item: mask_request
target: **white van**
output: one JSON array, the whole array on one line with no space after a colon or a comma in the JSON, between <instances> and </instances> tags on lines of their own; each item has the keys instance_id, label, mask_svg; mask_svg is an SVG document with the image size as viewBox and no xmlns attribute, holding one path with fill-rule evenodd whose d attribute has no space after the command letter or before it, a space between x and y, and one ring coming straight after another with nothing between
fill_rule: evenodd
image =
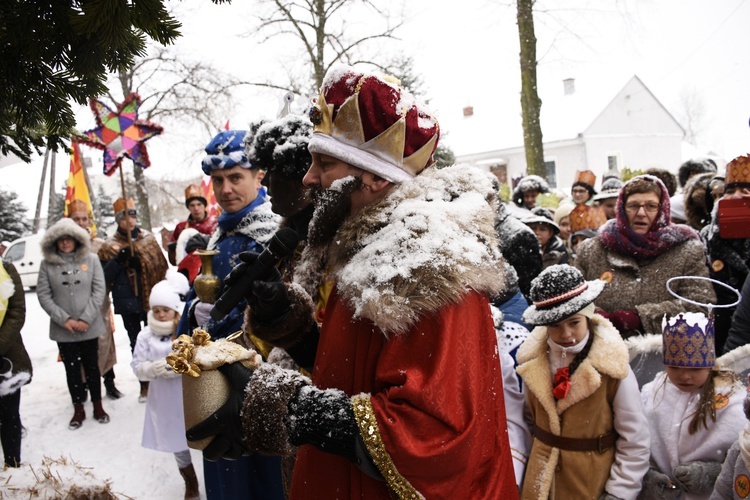
<instances>
[{"instance_id":1,"label":"white van","mask_svg":"<svg viewBox=\"0 0 750 500\"><path fill-rule=\"evenodd\" d=\"M43 259L41 248L41 242L44 232L40 232L36 234L20 238L10 243L2 256L3 260L13 263L21 278L23 287L36 288L40 265Z\"/></svg>"}]
</instances>

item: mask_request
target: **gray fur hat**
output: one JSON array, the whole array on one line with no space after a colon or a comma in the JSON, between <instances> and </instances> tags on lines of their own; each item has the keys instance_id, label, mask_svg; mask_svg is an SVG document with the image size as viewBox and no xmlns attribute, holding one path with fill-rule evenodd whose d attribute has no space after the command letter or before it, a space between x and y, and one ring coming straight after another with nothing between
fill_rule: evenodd
<instances>
[{"instance_id":1,"label":"gray fur hat","mask_svg":"<svg viewBox=\"0 0 750 500\"><path fill-rule=\"evenodd\" d=\"M530 297L533 304L526 309L522 318L525 323L535 326L547 325L559 322L577 313L594 301L601 293L605 285L604 281L599 280L585 281L579 270L567 264L549 266L536 278L531 283Z\"/></svg>"},{"instance_id":2,"label":"gray fur hat","mask_svg":"<svg viewBox=\"0 0 750 500\"><path fill-rule=\"evenodd\" d=\"M539 192L539 194L546 193L550 191L547 181L541 177L536 175L529 175L522 178L512 192L511 198L514 203L519 206L523 206L523 196L525 192L534 190Z\"/></svg>"}]
</instances>

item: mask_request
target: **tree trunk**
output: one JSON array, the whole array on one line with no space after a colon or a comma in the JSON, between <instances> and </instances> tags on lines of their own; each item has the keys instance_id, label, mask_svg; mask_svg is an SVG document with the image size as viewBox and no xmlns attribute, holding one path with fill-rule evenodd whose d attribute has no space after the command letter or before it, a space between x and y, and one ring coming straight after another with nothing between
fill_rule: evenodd
<instances>
[{"instance_id":1,"label":"tree trunk","mask_svg":"<svg viewBox=\"0 0 750 500\"><path fill-rule=\"evenodd\" d=\"M45 151L44 158L43 169L38 195L35 214L32 231L34 235L39 231L40 223L40 217L43 198L43 195L46 178L50 149L48 146Z\"/></svg>"},{"instance_id":2,"label":"tree trunk","mask_svg":"<svg viewBox=\"0 0 750 500\"><path fill-rule=\"evenodd\" d=\"M534 0L517 0L517 20L520 44L520 60L522 87L521 92L522 121L527 169L527 175L534 174L546 179L546 169L544 163L542 132L539 119L540 115L541 103L537 91L536 62L536 40L534 28L533 9Z\"/></svg>"}]
</instances>

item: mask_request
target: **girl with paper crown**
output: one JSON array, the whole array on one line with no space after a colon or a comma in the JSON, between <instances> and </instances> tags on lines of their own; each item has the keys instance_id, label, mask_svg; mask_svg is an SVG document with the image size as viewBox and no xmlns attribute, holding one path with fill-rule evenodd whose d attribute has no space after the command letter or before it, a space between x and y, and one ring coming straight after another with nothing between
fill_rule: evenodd
<instances>
[{"instance_id":1,"label":"girl with paper crown","mask_svg":"<svg viewBox=\"0 0 750 500\"><path fill-rule=\"evenodd\" d=\"M651 434L651 467L644 478L643 493L648 495L663 495L668 491L682 499L708 499L728 451L745 421L742 407L744 392L736 374L732 371L717 369L716 362L713 317L698 313L685 312L662 321L663 360L665 371L658 373L654 380L642 387L642 397Z\"/></svg>"},{"instance_id":2,"label":"girl with paper crown","mask_svg":"<svg viewBox=\"0 0 750 500\"><path fill-rule=\"evenodd\" d=\"M648 469L649 435L638 393L637 381L629 365L628 350L617 331L608 320L595 313L593 301L599 296L605 284L601 280L585 281L579 270L567 265L555 265L546 269L533 281L530 295L533 302L522 318L527 324L536 326L517 354L518 372L526 384L528 405L534 422L533 441L526 469L526 478L522 488L522 498L624 498L635 498L639 492L641 479Z\"/></svg>"}]
</instances>

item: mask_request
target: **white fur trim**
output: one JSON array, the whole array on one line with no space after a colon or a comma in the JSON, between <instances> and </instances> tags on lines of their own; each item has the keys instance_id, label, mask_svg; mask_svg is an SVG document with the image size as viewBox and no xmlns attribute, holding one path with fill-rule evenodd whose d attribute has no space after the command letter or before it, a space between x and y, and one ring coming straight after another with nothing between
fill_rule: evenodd
<instances>
[{"instance_id":1,"label":"white fur trim","mask_svg":"<svg viewBox=\"0 0 750 500\"><path fill-rule=\"evenodd\" d=\"M11 394L15 392L21 387L29 382L32 376L27 372L19 372L11 377L0 382L0 396L5 396Z\"/></svg>"},{"instance_id":2,"label":"white fur trim","mask_svg":"<svg viewBox=\"0 0 750 500\"><path fill-rule=\"evenodd\" d=\"M404 170L366 151L340 141L328 135L316 132L310 140L308 148L311 153L319 153L329 155L357 167L377 175L393 183L400 183L411 179L414 177Z\"/></svg>"}]
</instances>

